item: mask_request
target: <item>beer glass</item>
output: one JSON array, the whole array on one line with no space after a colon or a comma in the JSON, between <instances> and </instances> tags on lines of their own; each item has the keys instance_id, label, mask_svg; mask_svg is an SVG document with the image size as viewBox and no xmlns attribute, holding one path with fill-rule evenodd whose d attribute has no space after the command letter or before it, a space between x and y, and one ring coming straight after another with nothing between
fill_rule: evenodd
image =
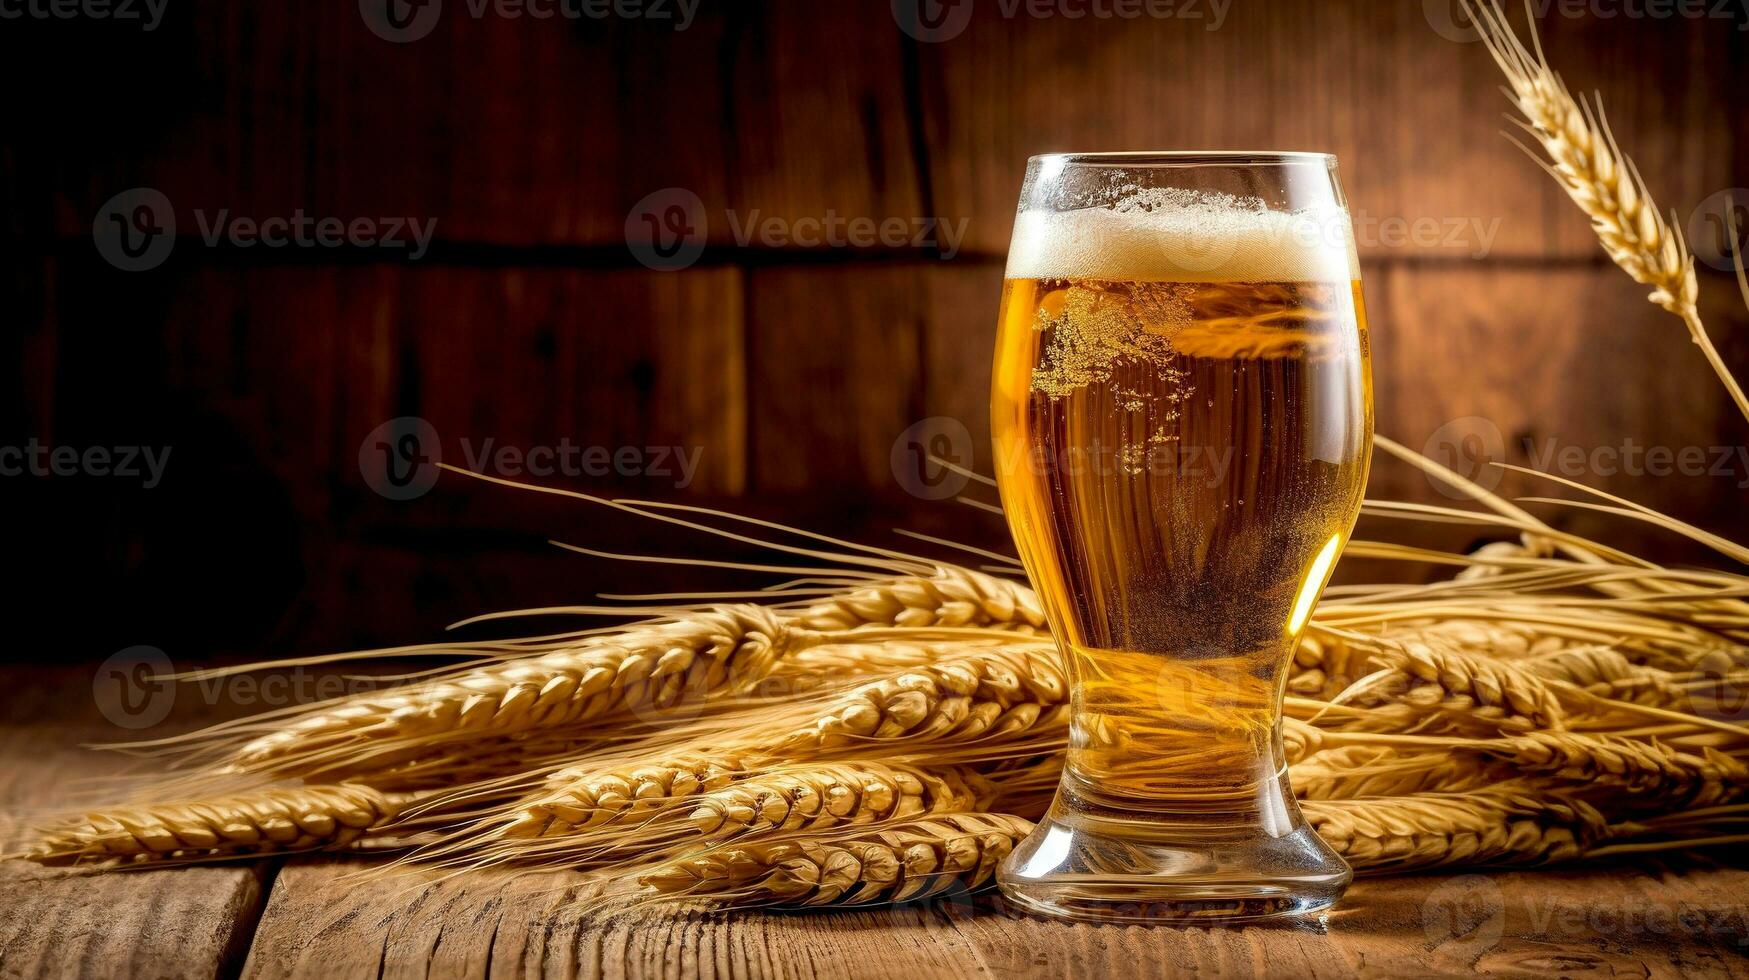
<instances>
[{"instance_id":1,"label":"beer glass","mask_svg":"<svg viewBox=\"0 0 1749 980\"><path fill-rule=\"evenodd\" d=\"M1357 517L1369 465L1372 417L1368 343L1351 226L1331 157L1320 153L1217 153L1039 155L1028 163L1007 268L993 372L993 432L1002 501L1017 545L1073 677L1072 723L1064 772L1048 815L1000 869L1001 889L1020 905L1044 913L1111 921L1195 921L1293 917L1329 907L1348 885L1352 871L1304 822L1290 787L1279 734L1286 667Z\"/></svg>"}]
</instances>

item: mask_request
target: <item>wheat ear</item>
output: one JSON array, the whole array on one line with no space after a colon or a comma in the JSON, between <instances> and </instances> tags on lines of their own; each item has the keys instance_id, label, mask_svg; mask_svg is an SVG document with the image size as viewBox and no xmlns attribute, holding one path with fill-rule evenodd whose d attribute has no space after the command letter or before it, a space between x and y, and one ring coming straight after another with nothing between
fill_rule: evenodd
<instances>
[{"instance_id":1,"label":"wheat ear","mask_svg":"<svg viewBox=\"0 0 1749 980\"><path fill-rule=\"evenodd\" d=\"M1474 865L1498 862L1533 863L1578 857L1591 842L1609 835L1608 821L1590 804L1563 798L1540 787L1510 782L1466 793L1428 793L1402 797L1331 801L1303 801L1301 810L1321 838L1361 872L1385 872L1455 865Z\"/></svg>"},{"instance_id":2,"label":"wheat ear","mask_svg":"<svg viewBox=\"0 0 1749 980\"><path fill-rule=\"evenodd\" d=\"M800 612L796 624L817 631L841 631L870 626L932 627L969 627L1003 629L1024 633L1042 633L1048 629L1042 607L1034 591L1025 585L958 566L942 564L933 575L900 577L833 596Z\"/></svg>"},{"instance_id":3,"label":"wheat ear","mask_svg":"<svg viewBox=\"0 0 1749 980\"><path fill-rule=\"evenodd\" d=\"M1350 744L1323 751L1290 766L1290 780L1297 796L1303 800L1333 800L1404 796L1430 791L1463 792L1498 783L1503 767L1478 765L1475 758L1447 750L1403 752L1391 745Z\"/></svg>"},{"instance_id":4,"label":"wheat ear","mask_svg":"<svg viewBox=\"0 0 1749 980\"><path fill-rule=\"evenodd\" d=\"M403 794L388 794L358 785L340 784L269 790L189 803L110 808L90 813L70 824L45 832L27 856L42 863L117 863L153 860L182 859L303 850L345 848L394 820L414 798Z\"/></svg>"},{"instance_id":5,"label":"wheat ear","mask_svg":"<svg viewBox=\"0 0 1749 980\"><path fill-rule=\"evenodd\" d=\"M1633 162L1620 151L1599 102L1573 98L1562 78L1550 68L1537 37L1532 13L1531 39L1534 50L1526 48L1509 24L1497 0L1463 0L1486 45L1506 77L1512 100L1525 117L1520 126L1539 143L1548 157L1544 167L1591 221L1593 229L1610 258L1637 282L1652 287L1651 301L1680 318L1743 414L1749 420L1749 400L1723 362L1705 330L1698 311L1698 289L1693 260L1679 230L1665 221Z\"/></svg>"},{"instance_id":6,"label":"wheat ear","mask_svg":"<svg viewBox=\"0 0 1749 980\"><path fill-rule=\"evenodd\" d=\"M986 647L941 663L925 665L853 689L825 703L810 721L774 739L772 751L778 758L799 759L854 753L875 754L961 747L1047 742L1052 748L1066 734L1069 685L1054 646Z\"/></svg>"},{"instance_id":7,"label":"wheat ear","mask_svg":"<svg viewBox=\"0 0 1749 980\"><path fill-rule=\"evenodd\" d=\"M1565 728L1565 711L1559 699L1540 679L1507 663L1418 642L1378 650L1374 659L1411 679L1410 701L1429 696L1443 711L1462 711L1507 728L1527 729L1531 727L1558 730Z\"/></svg>"},{"instance_id":8,"label":"wheat ear","mask_svg":"<svg viewBox=\"0 0 1749 980\"><path fill-rule=\"evenodd\" d=\"M711 838L743 837L755 834L805 832L913 817L923 814L975 811L987 806L996 794L989 780L966 766L931 770L910 765L857 762L789 768L738 783L704 796L688 818L699 834Z\"/></svg>"},{"instance_id":9,"label":"wheat ear","mask_svg":"<svg viewBox=\"0 0 1749 980\"><path fill-rule=\"evenodd\" d=\"M601 771L585 765L560 770L548 777L548 791L542 798L523 804L504 831L504 836L521 838L561 836L613 823L627 817L646 814L676 800L681 800L722 788L749 774L751 766L739 756L730 754L707 755L697 754L671 760L646 762Z\"/></svg>"},{"instance_id":10,"label":"wheat ear","mask_svg":"<svg viewBox=\"0 0 1749 980\"><path fill-rule=\"evenodd\" d=\"M234 762L240 771L333 775L385 766L428 749L430 742L478 738L582 723L643 711L662 713L681 704L741 692L768 676L777 660L793 648L821 641L820 635L791 628L773 609L742 604L688 614L684 619L643 626L585 641L574 647L472 670L451 677L339 700L241 747Z\"/></svg>"},{"instance_id":11,"label":"wheat ear","mask_svg":"<svg viewBox=\"0 0 1749 980\"><path fill-rule=\"evenodd\" d=\"M1509 760L1523 772L1545 772L1589 790L1611 794L1619 804L1702 807L1728 802L1749 786L1749 769L1742 761L1703 745L1697 752L1683 752L1656 740L1597 734L1538 732L1506 738L1493 752Z\"/></svg>"},{"instance_id":12,"label":"wheat ear","mask_svg":"<svg viewBox=\"0 0 1749 980\"><path fill-rule=\"evenodd\" d=\"M871 828L854 835L720 846L667 862L643 873L638 880L667 900L703 898L730 904L784 907L850 906L918 899L956 890L975 890L992 882L997 865L1032 828L1030 821L1004 814L965 813L939 815L902 826Z\"/></svg>"}]
</instances>

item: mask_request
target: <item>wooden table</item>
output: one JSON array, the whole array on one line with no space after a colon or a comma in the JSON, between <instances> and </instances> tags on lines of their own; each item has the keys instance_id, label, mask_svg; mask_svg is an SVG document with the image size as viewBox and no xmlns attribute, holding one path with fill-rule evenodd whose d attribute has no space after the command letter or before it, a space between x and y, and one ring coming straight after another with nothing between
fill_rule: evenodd
<instances>
[{"instance_id":1,"label":"wooden table","mask_svg":"<svg viewBox=\"0 0 1749 980\"><path fill-rule=\"evenodd\" d=\"M1364 880L1323 923L1298 927L1200 928L1090 926L1027 918L990 896L851 913L713 916L653 914L602 921L579 909L580 878L460 878L434 884L343 877L357 862L321 857L74 877L15 861L0 863L0 977L559 977L842 977L901 980L949 977L1225 975L1324 976L1749 976L1749 871L1720 862L1742 858L1718 853L1572 869ZM94 705L89 671L0 672L0 836L15 847L31 824L80 791L82 778L102 774L112 759L77 747L81 741L125 739L131 733L107 725Z\"/></svg>"}]
</instances>

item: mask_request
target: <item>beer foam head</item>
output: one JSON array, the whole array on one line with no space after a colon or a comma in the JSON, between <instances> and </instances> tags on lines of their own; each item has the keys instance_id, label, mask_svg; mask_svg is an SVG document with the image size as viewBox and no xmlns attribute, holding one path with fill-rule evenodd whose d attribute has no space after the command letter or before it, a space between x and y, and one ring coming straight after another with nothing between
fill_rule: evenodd
<instances>
[{"instance_id":1,"label":"beer foam head","mask_svg":"<svg viewBox=\"0 0 1749 980\"><path fill-rule=\"evenodd\" d=\"M1290 211L1270 209L1263 201L1214 192L1167 188L1134 189L1111 204L1065 211L1029 210L1018 214L1006 272L1008 278L1255 282L1340 281L1359 279L1358 264L1347 210L1334 205Z\"/></svg>"}]
</instances>

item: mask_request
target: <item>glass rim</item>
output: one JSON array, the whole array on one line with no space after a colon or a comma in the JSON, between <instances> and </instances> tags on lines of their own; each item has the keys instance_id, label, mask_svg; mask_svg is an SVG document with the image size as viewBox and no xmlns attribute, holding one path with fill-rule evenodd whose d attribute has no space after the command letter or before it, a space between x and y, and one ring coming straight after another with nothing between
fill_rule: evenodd
<instances>
[{"instance_id":1,"label":"glass rim","mask_svg":"<svg viewBox=\"0 0 1749 980\"><path fill-rule=\"evenodd\" d=\"M1040 163L1081 164L1100 166L1161 167L1206 165L1257 166L1317 163L1334 166L1338 160L1334 154L1314 151L1171 150L1158 151L1057 152L1033 155L1028 158L1028 165Z\"/></svg>"}]
</instances>

